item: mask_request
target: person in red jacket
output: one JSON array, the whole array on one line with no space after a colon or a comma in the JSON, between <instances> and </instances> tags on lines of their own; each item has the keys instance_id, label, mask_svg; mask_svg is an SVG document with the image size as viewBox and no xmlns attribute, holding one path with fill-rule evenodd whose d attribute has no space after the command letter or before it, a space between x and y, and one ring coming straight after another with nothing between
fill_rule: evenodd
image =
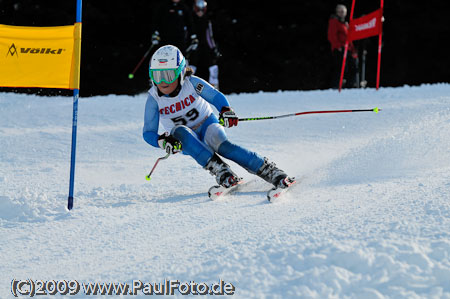
<instances>
[{"instance_id":1,"label":"person in red jacket","mask_svg":"<svg viewBox=\"0 0 450 299\"><path fill-rule=\"evenodd\" d=\"M333 66L331 88L339 88L339 83L344 51L348 33L348 24L345 20L347 13L347 9L345 5L339 4L336 7L336 14L330 16L328 27L328 40L331 46ZM348 46L348 52L346 65L344 73L345 83L346 87L359 87L358 57L358 53L351 41Z\"/></svg>"}]
</instances>

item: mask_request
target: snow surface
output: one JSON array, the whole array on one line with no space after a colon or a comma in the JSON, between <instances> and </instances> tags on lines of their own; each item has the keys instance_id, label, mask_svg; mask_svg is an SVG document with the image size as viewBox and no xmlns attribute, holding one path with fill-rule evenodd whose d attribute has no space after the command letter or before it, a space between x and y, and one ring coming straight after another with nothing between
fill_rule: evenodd
<instances>
[{"instance_id":1,"label":"snow surface","mask_svg":"<svg viewBox=\"0 0 450 299\"><path fill-rule=\"evenodd\" d=\"M219 201L209 201L207 191L215 179L187 156L179 154L161 162L149 183L145 178L157 158L164 155L162 151L148 146L142 139L143 114L146 95L130 96L102 96L79 99L78 138L74 210L66 211L69 181L72 110L72 99L68 97L44 97L0 92L0 298L11 298L11 279L74 280L81 282L161 282L165 279L213 283L220 279L235 285L237 298L450 298L450 84L437 84L414 87L348 90L298 91L229 95L228 98L240 117L267 116L314 110L383 108L379 113L315 114L275 120L241 122L237 128L227 129L230 139L271 159L281 168L303 180L283 200L274 204L268 203L265 195L270 186L231 162L232 167L250 183L243 191Z\"/></svg>"}]
</instances>

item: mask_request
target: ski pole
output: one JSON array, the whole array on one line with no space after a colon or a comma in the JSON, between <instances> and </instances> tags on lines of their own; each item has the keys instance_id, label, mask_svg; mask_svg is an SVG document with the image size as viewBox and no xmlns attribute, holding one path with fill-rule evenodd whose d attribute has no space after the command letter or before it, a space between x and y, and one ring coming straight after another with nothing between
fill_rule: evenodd
<instances>
[{"instance_id":1,"label":"ski pole","mask_svg":"<svg viewBox=\"0 0 450 299\"><path fill-rule=\"evenodd\" d=\"M365 78L366 68L366 61L367 51L364 46L364 49L362 53L362 71L361 69L362 76L361 80L360 85L362 88L366 88L367 84L367 82Z\"/></svg>"},{"instance_id":2,"label":"ski pole","mask_svg":"<svg viewBox=\"0 0 450 299\"><path fill-rule=\"evenodd\" d=\"M167 159L170 155L170 153L167 153L166 155L157 159L153 167L150 172L146 177L146 180L150 181L151 180L151 176L159 162L159 161Z\"/></svg>"},{"instance_id":3,"label":"ski pole","mask_svg":"<svg viewBox=\"0 0 450 299\"><path fill-rule=\"evenodd\" d=\"M134 77L135 72L136 72L148 55L151 51L155 45L153 42L147 51L131 73L128 76L129 79L133 79Z\"/></svg>"},{"instance_id":4,"label":"ski pole","mask_svg":"<svg viewBox=\"0 0 450 299\"><path fill-rule=\"evenodd\" d=\"M377 113L382 110L376 107L372 109L347 110L338 110L318 111L310 111L294 113L276 116L259 117L247 118L239 118L239 121L247 121L260 120L275 119L288 117L301 115L310 114L315 114L334 113L338 113L359 112L373 112Z\"/></svg>"}]
</instances>

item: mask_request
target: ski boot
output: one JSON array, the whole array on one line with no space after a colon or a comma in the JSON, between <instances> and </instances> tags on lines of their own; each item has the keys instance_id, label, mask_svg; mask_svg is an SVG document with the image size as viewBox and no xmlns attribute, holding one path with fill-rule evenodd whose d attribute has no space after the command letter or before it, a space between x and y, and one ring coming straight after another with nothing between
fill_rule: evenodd
<instances>
[{"instance_id":1,"label":"ski boot","mask_svg":"<svg viewBox=\"0 0 450 299\"><path fill-rule=\"evenodd\" d=\"M228 188L232 187L238 184L241 180L230 168L227 164L220 159L215 153L204 168L209 171L211 175L216 176L216 181L219 185L223 187Z\"/></svg>"},{"instance_id":2,"label":"ski boot","mask_svg":"<svg viewBox=\"0 0 450 299\"><path fill-rule=\"evenodd\" d=\"M276 167L274 162L269 163L267 158L264 158L264 163L257 172L256 175L275 186L275 188L287 188L295 182L295 178L288 177L286 173L282 170Z\"/></svg>"}]
</instances>

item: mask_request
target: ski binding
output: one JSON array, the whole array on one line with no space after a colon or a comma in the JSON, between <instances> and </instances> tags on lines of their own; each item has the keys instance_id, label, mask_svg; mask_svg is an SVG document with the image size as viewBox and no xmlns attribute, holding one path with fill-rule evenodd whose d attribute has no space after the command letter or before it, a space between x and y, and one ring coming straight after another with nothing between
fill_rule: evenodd
<instances>
[{"instance_id":1,"label":"ski binding","mask_svg":"<svg viewBox=\"0 0 450 299\"><path fill-rule=\"evenodd\" d=\"M208 195L210 199L215 200L221 198L226 195L232 192L236 191L237 188L243 183L245 182L242 179L239 181L233 186L227 188L219 185L212 186L208 191Z\"/></svg>"},{"instance_id":2,"label":"ski binding","mask_svg":"<svg viewBox=\"0 0 450 299\"><path fill-rule=\"evenodd\" d=\"M286 186L284 187L275 187L268 191L267 193L267 197L268 201L272 203L275 202L281 198L296 182L295 178L291 178L287 177L284 182Z\"/></svg>"}]
</instances>

